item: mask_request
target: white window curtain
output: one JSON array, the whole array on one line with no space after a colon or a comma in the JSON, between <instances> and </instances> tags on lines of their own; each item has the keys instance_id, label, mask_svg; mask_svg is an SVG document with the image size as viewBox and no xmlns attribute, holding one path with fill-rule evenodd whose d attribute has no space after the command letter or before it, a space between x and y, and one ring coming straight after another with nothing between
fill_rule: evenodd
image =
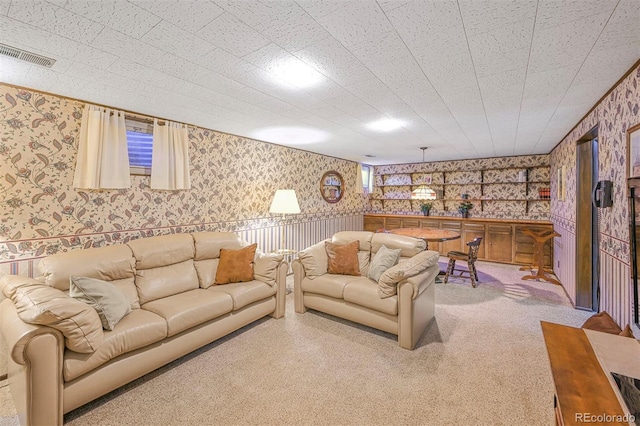
<instances>
[{"instance_id":1,"label":"white window curtain","mask_svg":"<svg viewBox=\"0 0 640 426\"><path fill-rule=\"evenodd\" d=\"M188 133L187 126L182 124L167 121L163 127L159 125L157 119L154 119L153 136L153 145L151 175L151 181L150 185L152 189L170 190L191 189L189 167L188 142Z\"/></svg>"},{"instance_id":2,"label":"white window curtain","mask_svg":"<svg viewBox=\"0 0 640 426\"><path fill-rule=\"evenodd\" d=\"M355 193L361 194L365 193L364 189L363 180L363 169L361 164L357 162L356 182L355 189Z\"/></svg>"},{"instance_id":3,"label":"white window curtain","mask_svg":"<svg viewBox=\"0 0 640 426\"><path fill-rule=\"evenodd\" d=\"M107 189L130 188L130 175L125 120L125 112L112 110L94 105L87 104L84 109L80 131L78 153L73 184L74 188L93 189Z\"/></svg>"}]
</instances>

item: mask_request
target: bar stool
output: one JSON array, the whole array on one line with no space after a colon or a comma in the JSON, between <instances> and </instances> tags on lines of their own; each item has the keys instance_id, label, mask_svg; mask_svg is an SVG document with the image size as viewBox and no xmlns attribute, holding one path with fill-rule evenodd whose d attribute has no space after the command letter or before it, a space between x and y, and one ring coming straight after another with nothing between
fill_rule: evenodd
<instances>
[{"instance_id":1,"label":"bar stool","mask_svg":"<svg viewBox=\"0 0 640 426\"><path fill-rule=\"evenodd\" d=\"M476 288L476 283L478 280L478 276L475 264L478 255L479 247L483 237L478 237L473 240L465 244L469 247L468 253L457 251L450 251L446 254L449 259L447 270L445 274L444 283L447 283L450 275L453 275L454 271L458 271L461 278L464 274L468 274L471 281L472 287ZM467 262L468 270L455 268L456 260L464 261Z\"/></svg>"}]
</instances>

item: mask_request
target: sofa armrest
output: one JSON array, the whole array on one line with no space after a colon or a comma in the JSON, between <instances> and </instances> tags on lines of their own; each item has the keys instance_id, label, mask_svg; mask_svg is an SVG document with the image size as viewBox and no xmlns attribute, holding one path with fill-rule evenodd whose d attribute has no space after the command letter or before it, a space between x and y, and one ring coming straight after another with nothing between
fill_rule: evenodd
<instances>
[{"instance_id":1,"label":"sofa armrest","mask_svg":"<svg viewBox=\"0 0 640 426\"><path fill-rule=\"evenodd\" d=\"M25 276L15 275L3 275L0 279L0 302L7 298L11 298L15 292L17 288L23 285L32 284L44 284L44 280L40 279L33 278Z\"/></svg>"},{"instance_id":2,"label":"sofa armrest","mask_svg":"<svg viewBox=\"0 0 640 426\"><path fill-rule=\"evenodd\" d=\"M439 272L439 266L437 263L428 267L421 272L417 274L404 279L398 283L398 293L400 293L402 287L407 286L411 287L411 299L416 299L426 288L435 283L435 278Z\"/></svg>"},{"instance_id":3,"label":"sofa armrest","mask_svg":"<svg viewBox=\"0 0 640 426\"><path fill-rule=\"evenodd\" d=\"M304 306L303 299L303 294L301 286L302 281L306 276L304 267L302 263L299 259L294 259L292 263L292 267L294 276L294 302L295 312L300 313L304 313L306 310Z\"/></svg>"},{"instance_id":4,"label":"sofa armrest","mask_svg":"<svg viewBox=\"0 0 640 426\"><path fill-rule=\"evenodd\" d=\"M272 316L272 317L277 319L281 318L285 315L286 305L286 283L287 273L289 268L289 264L283 259L278 266L276 276L276 308Z\"/></svg>"},{"instance_id":5,"label":"sofa armrest","mask_svg":"<svg viewBox=\"0 0 640 426\"><path fill-rule=\"evenodd\" d=\"M63 334L59 331L46 326L27 324L20 319L12 300L6 299L0 305L0 326L10 354L9 382L13 399L21 424L62 424L63 418L62 392L63 394L62 369L65 340Z\"/></svg>"}]
</instances>

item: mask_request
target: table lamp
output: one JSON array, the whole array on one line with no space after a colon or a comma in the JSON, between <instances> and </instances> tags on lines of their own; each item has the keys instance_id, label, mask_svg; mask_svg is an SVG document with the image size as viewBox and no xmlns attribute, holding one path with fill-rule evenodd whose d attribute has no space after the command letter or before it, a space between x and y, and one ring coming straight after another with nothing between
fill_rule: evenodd
<instances>
[{"instance_id":1,"label":"table lamp","mask_svg":"<svg viewBox=\"0 0 640 426\"><path fill-rule=\"evenodd\" d=\"M282 247L285 243L285 226L284 222L286 214L298 214L301 212L296 195L295 190L291 189L280 189L276 191L270 207L269 212L275 214L282 214L281 234L281 250L286 250L286 248Z\"/></svg>"}]
</instances>

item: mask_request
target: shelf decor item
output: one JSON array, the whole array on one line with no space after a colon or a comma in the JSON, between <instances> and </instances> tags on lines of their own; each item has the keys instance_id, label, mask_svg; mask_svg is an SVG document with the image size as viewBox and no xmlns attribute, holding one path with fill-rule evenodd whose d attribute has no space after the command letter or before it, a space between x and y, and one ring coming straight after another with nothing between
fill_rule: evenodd
<instances>
[{"instance_id":1,"label":"shelf decor item","mask_svg":"<svg viewBox=\"0 0 640 426\"><path fill-rule=\"evenodd\" d=\"M458 209L464 219L469 217L469 210L473 209L473 204L467 201L464 201L459 204Z\"/></svg>"},{"instance_id":2,"label":"shelf decor item","mask_svg":"<svg viewBox=\"0 0 640 426\"><path fill-rule=\"evenodd\" d=\"M420 204L420 208L424 216L429 216L431 208L432 208L433 204L432 202L424 202Z\"/></svg>"}]
</instances>

